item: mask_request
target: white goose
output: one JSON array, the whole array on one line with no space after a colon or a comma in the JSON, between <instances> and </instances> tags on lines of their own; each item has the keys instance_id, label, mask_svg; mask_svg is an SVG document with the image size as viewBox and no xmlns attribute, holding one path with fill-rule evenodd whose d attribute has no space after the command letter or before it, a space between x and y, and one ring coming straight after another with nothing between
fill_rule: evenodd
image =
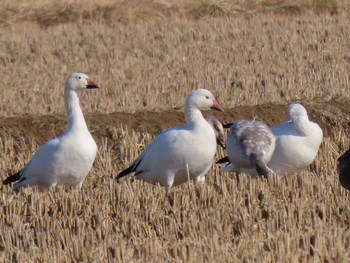
<instances>
[{"instance_id":1,"label":"white goose","mask_svg":"<svg viewBox=\"0 0 350 263\"><path fill-rule=\"evenodd\" d=\"M206 116L205 119L212 127L214 131L216 138L217 144L221 146L224 150L226 147L224 141L224 128L222 123L219 119L212 115L208 116Z\"/></svg>"},{"instance_id":2,"label":"white goose","mask_svg":"<svg viewBox=\"0 0 350 263\"><path fill-rule=\"evenodd\" d=\"M65 104L68 122L68 126L64 134L41 145L30 161L26 164L24 168L17 173L8 177L3 182L4 185L17 181L19 181L14 187L15 190L28 185L35 185L41 188L47 188L52 187L58 184L74 188L76 191L80 189L84 180L91 168L95 159L97 148L96 144L89 131L79 104L78 91L82 90L98 88L98 86L86 75L82 73L74 73L66 79L64 92Z\"/></svg>"},{"instance_id":3,"label":"white goose","mask_svg":"<svg viewBox=\"0 0 350 263\"><path fill-rule=\"evenodd\" d=\"M140 179L154 184L158 184L167 188L167 193L172 186L182 184L190 179L202 181L204 176L211 167L216 150L216 137L213 129L203 116L200 110L213 109L223 111L211 92L205 89L198 89L189 94L185 103L185 116L187 124L186 126L172 128L164 131L157 136L153 140L137 158L130 167L118 174L117 179L126 176L127 174L135 172L136 179Z\"/></svg>"},{"instance_id":4,"label":"white goose","mask_svg":"<svg viewBox=\"0 0 350 263\"><path fill-rule=\"evenodd\" d=\"M224 149L226 148L224 140L224 128L222 123L219 119L212 115L208 116L206 116L205 119L211 126L213 128L215 135L217 144L223 148ZM206 171L200 175L195 178L195 182L205 182L205 179Z\"/></svg>"},{"instance_id":5,"label":"white goose","mask_svg":"<svg viewBox=\"0 0 350 263\"><path fill-rule=\"evenodd\" d=\"M309 121L308 115L306 110L300 103L293 103L288 106L288 112L291 120L271 128L272 131L276 137L276 148L268 165L275 173L280 174L296 171L303 169L310 165L316 157L323 138L323 134L322 130L317 123Z\"/></svg>"},{"instance_id":6,"label":"white goose","mask_svg":"<svg viewBox=\"0 0 350 263\"><path fill-rule=\"evenodd\" d=\"M226 149L228 156L218 161L217 163L228 161L232 163L227 166L219 170L222 172L234 171L238 173L246 172L246 169L253 169L260 176L267 177L272 171L267 165L271 158L275 147L275 143L276 139L269 127L262 122L253 120L240 120L230 126L230 129L227 136L226 145Z\"/></svg>"}]
</instances>

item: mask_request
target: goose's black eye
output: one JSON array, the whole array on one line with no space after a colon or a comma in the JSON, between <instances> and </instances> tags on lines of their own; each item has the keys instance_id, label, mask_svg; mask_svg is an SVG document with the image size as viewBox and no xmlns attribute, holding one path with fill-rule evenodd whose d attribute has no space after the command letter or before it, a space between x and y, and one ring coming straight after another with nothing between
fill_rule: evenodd
<instances>
[{"instance_id":1,"label":"goose's black eye","mask_svg":"<svg viewBox=\"0 0 350 263\"><path fill-rule=\"evenodd\" d=\"M81 79L81 76L79 76L78 79Z\"/></svg>"},{"instance_id":2,"label":"goose's black eye","mask_svg":"<svg viewBox=\"0 0 350 263\"><path fill-rule=\"evenodd\" d=\"M206 96L206 99L209 99L209 96Z\"/></svg>"}]
</instances>

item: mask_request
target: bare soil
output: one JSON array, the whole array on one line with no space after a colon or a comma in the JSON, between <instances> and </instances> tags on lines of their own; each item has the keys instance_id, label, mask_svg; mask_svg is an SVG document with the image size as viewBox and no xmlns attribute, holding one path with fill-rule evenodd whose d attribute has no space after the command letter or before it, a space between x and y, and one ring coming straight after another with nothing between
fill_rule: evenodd
<instances>
[{"instance_id":1,"label":"bare soil","mask_svg":"<svg viewBox=\"0 0 350 263\"><path fill-rule=\"evenodd\" d=\"M98 143L103 138L114 140L112 128L122 126L130 130L135 130L139 132L148 132L152 134L156 134L167 128L183 124L185 122L182 110L173 111L155 112L144 112L130 113L118 112L110 114L102 114L94 113L86 114L86 120L91 131ZM24 141L33 140L39 144L62 133L66 126L66 117L62 115L51 115L37 116L29 115L20 117L0 118L0 136L10 136L16 141ZM349 136L350 126L350 101L345 100L343 101L315 102L304 104L308 111L310 119L318 123L323 130L326 137L331 135L334 128L339 129L341 126ZM224 123L231 122L241 119L254 119L262 120L271 126L284 122L288 119L286 105L279 105L270 104L258 106L243 106L232 109L226 109L226 113L206 112L203 115L214 114Z\"/></svg>"}]
</instances>

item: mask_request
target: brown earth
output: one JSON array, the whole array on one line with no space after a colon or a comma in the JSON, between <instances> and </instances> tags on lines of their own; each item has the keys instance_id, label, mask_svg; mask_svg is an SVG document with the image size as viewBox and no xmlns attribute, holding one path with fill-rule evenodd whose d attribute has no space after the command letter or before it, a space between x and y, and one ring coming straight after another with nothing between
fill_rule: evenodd
<instances>
[{"instance_id":1,"label":"brown earth","mask_svg":"<svg viewBox=\"0 0 350 263\"><path fill-rule=\"evenodd\" d=\"M89 127L95 139L99 142L104 138L112 140L117 140L113 136L112 127L118 128L122 126L130 130L135 130L139 132L148 132L154 135L167 128L180 125L184 122L183 112L179 110L175 111L155 112L144 112L130 113L118 112L110 114L86 114L86 119ZM12 137L16 141L20 141L25 142L32 139L39 144L62 133L66 126L66 117L62 115L55 115L33 116L28 116L5 118L0 118L0 136ZM310 119L318 123L323 130L326 137L331 135L334 128L342 127L349 137L350 131L350 100L343 101L316 102L304 104L308 111ZM280 105L268 104L270 105L252 106L244 106L231 109L227 109L225 113L214 113L219 118L225 123L234 121L240 119L254 119L262 120L269 125L274 125L286 121L288 118L286 110L286 105ZM214 114L212 112L206 112L205 114Z\"/></svg>"}]
</instances>

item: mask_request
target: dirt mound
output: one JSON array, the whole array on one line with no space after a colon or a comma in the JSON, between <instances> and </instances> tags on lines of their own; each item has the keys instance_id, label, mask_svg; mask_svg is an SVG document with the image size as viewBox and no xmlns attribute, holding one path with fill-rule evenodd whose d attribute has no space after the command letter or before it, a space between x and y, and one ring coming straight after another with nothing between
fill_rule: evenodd
<instances>
[{"instance_id":1,"label":"dirt mound","mask_svg":"<svg viewBox=\"0 0 350 263\"><path fill-rule=\"evenodd\" d=\"M155 134L167 128L183 124L185 122L182 111L168 111L164 112L148 112L126 113L120 112L109 114L89 114L85 116L89 127L96 140L99 141L104 137L111 138L111 128L120 126L142 132L147 132ZM17 140L25 140L33 139L39 144L62 133L66 126L66 118L62 115L47 115L45 116L29 116L6 118L0 118L0 131L3 136L10 136ZM350 129L350 112L349 101L340 101L336 102L309 103L305 105L308 111L310 119L318 123L324 131L324 135L328 136L336 126L336 128L342 127L348 134ZM214 114L224 122L232 122L239 119L256 119L265 121L269 125L274 125L282 122L288 119L285 105L271 105L266 105L250 107L239 107L232 109L227 109L225 113L209 112L204 113L205 115Z\"/></svg>"}]
</instances>

